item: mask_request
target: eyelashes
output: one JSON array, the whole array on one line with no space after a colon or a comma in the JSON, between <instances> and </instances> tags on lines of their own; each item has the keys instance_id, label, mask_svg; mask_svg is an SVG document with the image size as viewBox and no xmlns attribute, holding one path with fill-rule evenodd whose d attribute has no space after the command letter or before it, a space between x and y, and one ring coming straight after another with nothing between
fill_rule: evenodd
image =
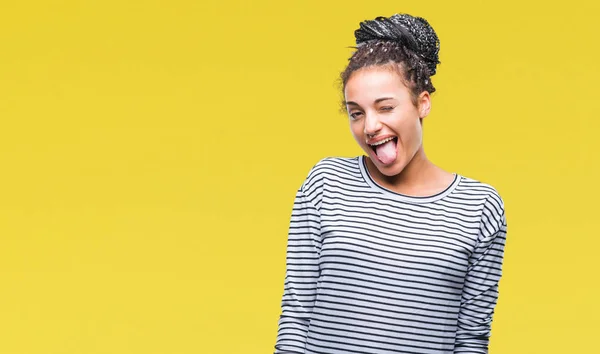
<instances>
[{"instance_id":1,"label":"eyelashes","mask_svg":"<svg viewBox=\"0 0 600 354\"><path fill-rule=\"evenodd\" d=\"M349 115L352 119L356 119L359 118L355 115L359 115L362 113L360 112L354 112L356 113L352 113Z\"/></svg>"},{"instance_id":2,"label":"eyelashes","mask_svg":"<svg viewBox=\"0 0 600 354\"><path fill-rule=\"evenodd\" d=\"M395 107L389 106L384 106L379 109L379 110L384 112L388 112L392 111ZM364 113L361 112L355 112L348 115L353 119L357 119L359 118L358 116Z\"/></svg>"}]
</instances>

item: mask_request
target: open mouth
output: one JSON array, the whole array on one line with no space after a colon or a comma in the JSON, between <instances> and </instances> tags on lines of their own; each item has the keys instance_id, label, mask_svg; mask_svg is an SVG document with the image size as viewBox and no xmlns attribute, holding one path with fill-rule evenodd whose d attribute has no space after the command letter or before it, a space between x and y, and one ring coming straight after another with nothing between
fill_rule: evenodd
<instances>
[{"instance_id":1,"label":"open mouth","mask_svg":"<svg viewBox=\"0 0 600 354\"><path fill-rule=\"evenodd\" d=\"M377 152L377 148L391 141L393 141L397 146L397 143L398 137L391 137L386 139L385 139L374 144L368 144L371 149L376 153Z\"/></svg>"},{"instance_id":2,"label":"open mouth","mask_svg":"<svg viewBox=\"0 0 600 354\"><path fill-rule=\"evenodd\" d=\"M391 137L380 141L374 144L369 144L369 146L373 151L377 158L381 163L386 165L391 163L395 161L397 157L397 147L398 137Z\"/></svg>"}]
</instances>

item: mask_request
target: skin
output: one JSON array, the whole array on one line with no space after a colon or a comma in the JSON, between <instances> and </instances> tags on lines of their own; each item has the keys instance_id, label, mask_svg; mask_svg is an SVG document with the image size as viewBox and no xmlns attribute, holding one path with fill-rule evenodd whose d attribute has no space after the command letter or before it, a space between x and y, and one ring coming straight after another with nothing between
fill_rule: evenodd
<instances>
[{"instance_id":1,"label":"skin","mask_svg":"<svg viewBox=\"0 0 600 354\"><path fill-rule=\"evenodd\" d=\"M411 99L411 93L398 73L383 66L360 68L351 75L344 90L345 103L349 118L351 131L355 139L369 158L367 160L367 168L372 178L380 185L395 192L411 196L429 196L441 192L449 186L454 179L454 175L437 166L428 159L423 149L423 119L429 114L431 107L430 93L423 91L417 98L415 105ZM367 140L375 140L392 135L398 137L397 146L397 158L391 163L386 165L379 161L371 147L367 144Z\"/></svg>"}]
</instances>

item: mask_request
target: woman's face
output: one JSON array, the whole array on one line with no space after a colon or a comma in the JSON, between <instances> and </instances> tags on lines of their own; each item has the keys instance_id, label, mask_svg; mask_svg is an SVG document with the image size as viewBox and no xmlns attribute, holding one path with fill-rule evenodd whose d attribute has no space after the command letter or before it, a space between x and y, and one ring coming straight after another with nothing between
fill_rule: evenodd
<instances>
[{"instance_id":1,"label":"woman's face","mask_svg":"<svg viewBox=\"0 0 600 354\"><path fill-rule=\"evenodd\" d=\"M360 69L353 73L347 82L344 93L346 107L349 115L351 131L356 141L367 154L381 173L387 176L394 176L399 174L409 163L422 146L422 125L420 119L425 117L429 113L430 105L430 97L427 91L422 92L417 100L417 107L413 104L410 92L398 74L386 68L378 67L369 67Z\"/></svg>"}]
</instances>

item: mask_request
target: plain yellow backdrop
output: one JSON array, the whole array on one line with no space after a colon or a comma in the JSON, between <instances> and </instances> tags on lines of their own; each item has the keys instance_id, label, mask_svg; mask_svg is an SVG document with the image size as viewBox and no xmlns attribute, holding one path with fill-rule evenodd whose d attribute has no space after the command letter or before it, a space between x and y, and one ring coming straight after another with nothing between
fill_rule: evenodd
<instances>
[{"instance_id":1,"label":"plain yellow backdrop","mask_svg":"<svg viewBox=\"0 0 600 354\"><path fill-rule=\"evenodd\" d=\"M504 271L491 339L491 353L599 353L600 310L598 204L599 160L598 85L600 75L597 39L600 7L596 1L545 2L539 1L211 1L3 1L0 9L0 354L115 354L268 353L273 351L283 288L287 229L295 192L309 170L322 156L355 156L362 153L350 135L347 118L338 111L341 96L336 81L350 54L359 21L402 11L427 18L440 36L441 50L432 111L425 124L425 151L441 167L494 185L503 197L507 208L508 234Z\"/></svg>"}]
</instances>

